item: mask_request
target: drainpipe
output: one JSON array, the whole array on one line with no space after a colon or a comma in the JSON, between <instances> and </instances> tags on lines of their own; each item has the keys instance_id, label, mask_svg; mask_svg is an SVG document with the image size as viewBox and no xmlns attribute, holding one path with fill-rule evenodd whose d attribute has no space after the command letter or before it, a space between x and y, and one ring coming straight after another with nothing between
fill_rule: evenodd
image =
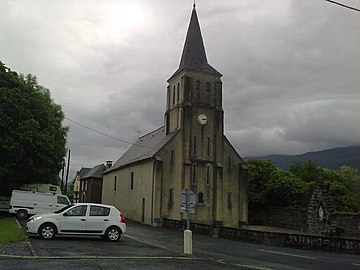
<instances>
[{"instance_id":1,"label":"drainpipe","mask_svg":"<svg viewBox=\"0 0 360 270\"><path fill-rule=\"evenodd\" d=\"M153 167L152 184L152 190L151 207L151 226L155 225L154 224L154 202L155 204L154 200L155 186L156 170L156 163L157 165L156 157L153 161Z\"/></svg>"}]
</instances>

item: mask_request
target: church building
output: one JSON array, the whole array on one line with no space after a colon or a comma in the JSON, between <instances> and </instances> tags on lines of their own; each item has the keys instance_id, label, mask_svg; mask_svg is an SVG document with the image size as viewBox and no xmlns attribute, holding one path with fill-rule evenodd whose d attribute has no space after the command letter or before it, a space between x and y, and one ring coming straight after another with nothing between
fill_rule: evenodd
<instances>
[{"instance_id":1,"label":"church building","mask_svg":"<svg viewBox=\"0 0 360 270\"><path fill-rule=\"evenodd\" d=\"M167 221L179 221L186 220L186 213L181 212L181 198L180 194L183 189L191 189L196 196L195 212L191 214L191 222L213 226L240 227L246 226L248 221L247 174L247 168L245 163L224 134L224 111L222 105L222 75L208 63L195 6L194 4L179 67L168 80L168 85L166 93L166 108L163 126L141 137L109 168L104 173L102 195L102 203L115 205L129 219L153 226L160 226Z\"/></svg>"}]
</instances>

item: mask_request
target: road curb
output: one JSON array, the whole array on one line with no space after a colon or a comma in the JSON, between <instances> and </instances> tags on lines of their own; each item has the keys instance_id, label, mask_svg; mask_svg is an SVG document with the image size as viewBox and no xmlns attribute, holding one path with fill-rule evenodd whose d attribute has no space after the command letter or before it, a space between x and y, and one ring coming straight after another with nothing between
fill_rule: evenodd
<instances>
[{"instance_id":1,"label":"road curb","mask_svg":"<svg viewBox=\"0 0 360 270\"><path fill-rule=\"evenodd\" d=\"M161 259L182 260L207 260L203 258L188 257L174 256L26 256L10 255L6 255L0 254L0 259L29 259L34 260L34 259L38 260L43 259L41 260L48 259L68 260L83 259L95 259L93 260L100 259L112 259L127 260L131 259L136 260L157 260Z\"/></svg>"},{"instance_id":2,"label":"road curb","mask_svg":"<svg viewBox=\"0 0 360 270\"><path fill-rule=\"evenodd\" d=\"M22 229L24 232L26 239L25 241L29 249L32 256L34 257L38 257L38 256L34 248L31 243L29 238L26 232L26 231L16 218L15 216L14 218L15 220L20 229ZM10 254L9 256L11 256Z\"/></svg>"}]
</instances>

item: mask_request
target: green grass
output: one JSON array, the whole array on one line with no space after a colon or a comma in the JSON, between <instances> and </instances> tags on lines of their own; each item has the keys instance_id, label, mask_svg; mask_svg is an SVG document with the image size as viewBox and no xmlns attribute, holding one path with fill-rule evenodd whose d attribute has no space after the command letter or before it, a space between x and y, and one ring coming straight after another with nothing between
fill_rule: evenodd
<instances>
[{"instance_id":1,"label":"green grass","mask_svg":"<svg viewBox=\"0 0 360 270\"><path fill-rule=\"evenodd\" d=\"M14 217L3 217L5 218L0 218L0 245L9 243L13 242L24 241L26 238L24 231L20 228L16 222Z\"/></svg>"}]
</instances>

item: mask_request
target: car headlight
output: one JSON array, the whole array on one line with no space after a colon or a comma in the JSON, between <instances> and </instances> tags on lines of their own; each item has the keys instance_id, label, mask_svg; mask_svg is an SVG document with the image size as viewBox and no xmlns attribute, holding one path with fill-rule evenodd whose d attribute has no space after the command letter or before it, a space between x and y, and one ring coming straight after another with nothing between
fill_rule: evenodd
<instances>
[{"instance_id":1,"label":"car headlight","mask_svg":"<svg viewBox=\"0 0 360 270\"><path fill-rule=\"evenodd\" d=\"M42 219L42 216L37 216L32 218L31 217L30 221L34 222L39 220Z\"/></svg>"}]
</instances>

